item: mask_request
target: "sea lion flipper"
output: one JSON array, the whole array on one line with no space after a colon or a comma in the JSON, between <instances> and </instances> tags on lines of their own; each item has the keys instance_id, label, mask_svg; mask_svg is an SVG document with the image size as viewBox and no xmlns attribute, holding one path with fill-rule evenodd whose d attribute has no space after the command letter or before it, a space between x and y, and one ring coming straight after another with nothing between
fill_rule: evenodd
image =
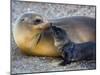
<instances>
[{"instance_id":1,"label":"sea lion flipper","mask_svg":"<svg viewBox=\"0 0 100 75\"><path fill-rule=\"evenodd\" d=\"M59 65L63 66L71 63L71 61L73 57L73 53L75 48L75 44L70 42L66 44L65 44L62 49L62 55L63 63L62 61Z\"/></svg>"},{"instance_id":2,"label":"sea lion flipper","mask_svg":"<svg viewBox=\"0 0 100 75\"><path fill-rule=\"evenodd\" d=\"M71 59L70 61L71 58L66 54L68 53L64 53L63 55L63 59L62 57L63 61L60 63L59 64L60 66L64 66L71 63Z\"/></svg>"}]
</instances>

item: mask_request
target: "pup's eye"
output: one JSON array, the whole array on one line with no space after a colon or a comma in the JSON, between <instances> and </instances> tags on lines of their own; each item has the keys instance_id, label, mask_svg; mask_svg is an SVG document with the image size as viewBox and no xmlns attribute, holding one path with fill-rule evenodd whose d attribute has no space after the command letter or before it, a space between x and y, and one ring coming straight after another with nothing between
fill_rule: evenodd
<instances>
[{"instance_id":1,"label":"pup's eye","mask_svg":"<svg viewBox=\"0 0 100 75\"><path fill-rule=\"evenodd\" d=\"M37 19L33 21L35 22L33 23L38 24L44 22L40 19Z\"/></svg>"}]
</instances>

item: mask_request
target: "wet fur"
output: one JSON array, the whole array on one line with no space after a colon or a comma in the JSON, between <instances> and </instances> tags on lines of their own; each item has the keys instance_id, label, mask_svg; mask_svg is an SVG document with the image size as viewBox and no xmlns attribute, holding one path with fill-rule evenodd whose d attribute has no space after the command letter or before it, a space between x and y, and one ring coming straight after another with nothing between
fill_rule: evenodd
<instances>
[{"instance_id":1,"label":"wet fur","mask_svg":"<svg viewBox=\"0 0 100 75\"><path fill-rule=\"evenodd\" d=\"M86 60L86 61L91 60L95 60L96 58L96 43L91 41L87 42L84 42L79 44L72 42L65 31L61 28L54 26L52 26L52 33L54 37L55 43L55 45L58 49L59 54L60 53L63 60L64 61L60 63L60 65L64 65L62 66L69 64L73 61L77 61Z\"/></svg>"},{"instance_id":2,"label":"wet fur","mask_svg":"<svg viewBox=\"0 0 100 75\"><path fill-rule=\"evenodd\" d=\"M92 60L96 60L96 43L94 42L87 42L79 44L76 44L72 42L68 43L70 44L65 44L62 50L63 52L63 62L59 64L61 65L65 65L69 64L73 61L79 61L83 60L87 61Z\"/></svg>"}]
</instances>

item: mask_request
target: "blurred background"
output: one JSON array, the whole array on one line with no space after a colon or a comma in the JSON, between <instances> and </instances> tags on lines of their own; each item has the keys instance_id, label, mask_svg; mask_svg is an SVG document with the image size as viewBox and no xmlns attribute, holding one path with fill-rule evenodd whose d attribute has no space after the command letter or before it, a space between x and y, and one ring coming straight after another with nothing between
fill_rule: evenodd
<instances>
[{"instance_id":1,"label":"blurred background","mask_svg":"<svg viewBox=\"0 0 100 75\"><path fill-rule=\"evenodd\" d=\"M48 19L57 19L62 17L77 16L86 16L90 17L95 18L96 12L95 14L96 10L96 7L94 6L81 5L65 4L46 3L40 2L27 2L23 1L11 0L11 25L13 29L13 26L17 18L22 14L26 12L34 12L39 14ZM90 61L91 62L87 62L89 63L83 61L81 62L76 62L69 65L62 67L64 66L60 66L56 65L61 61L57 58L45 57L32 57L26 56L21 53L19 47L18 49L15 43L13 38L13 34L12 33L11 42L11 69L12 73L25 73L42 72L56 71L73 70L79 70L90 69L94 69L96 67L95 63Z\"/></svg>"}]
</instances>

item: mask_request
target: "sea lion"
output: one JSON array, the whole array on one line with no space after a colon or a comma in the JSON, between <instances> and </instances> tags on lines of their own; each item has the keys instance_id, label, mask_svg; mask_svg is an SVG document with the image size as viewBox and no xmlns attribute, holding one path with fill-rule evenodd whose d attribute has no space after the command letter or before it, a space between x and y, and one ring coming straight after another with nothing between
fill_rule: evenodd
<instances>
[{"instance_id":1,"label":"sea lion","mask_svg":"<svg viewBox=\"0 0 100 75\"><path fill-rule=\"evenodd\" d=\"M62 49L64 45L70 42L70 38L68 37L67 33L64 29L54 26L53 27L51 23L51 32L54 39L54 44L57 48L58 54L59 52L61 56L62 53Z\"/></svg>"},{"instance_id":2,"label":"sea lion","mask_svg":"<svg viewBox=\"0 0 100 75\"><path fill-rule=\"evenodd\" d=\"M54 36L54 42L55 40L54 44L58 49L57 50L58 52L61 56L63 60L64 61L59 64L60 65L64 66L68 64L69 64L73 61L76 61L87 60L85 61L90 60L95 60L96 58L96 43L92 41L85 42L81 43L75 43L71 41L67 34L67 32L61 28L55 27L57 26L53 26L51 27L53 38Z\"/></svg>"},{"instance_id":3,"label":"sea lion","mask_svg":"<svg viewBox=\"0 0 100 75\"><path fill-rule=\"evenodd\" d=\"M52 20L44 21L43 17L38 14L32 13L26 13L24 14L17 20L13 29L14 38L17 45L21 50L24 54L25 53L29 55L44 56L60 56L59 52L57 52L57 48L58 49L55 45L54 35L53 37L51 29L51 22L53 26L54 25L55 25L59 27L60 26L64 26L62 25L66 26L64 27L66 31L69 34L67 35L70 39L70 40L76 43L81 43L89 41L95 41L95 19L92 18L79 16L80 17L74 17L64 18Z\"/></svg>"},{"instance_id":4,"label":"sea lion","mask_svg":"<svg viewBox=\"0 0 100 75\"><path fill-rule=\"evenodd\" d=\"M57 50L58 52L61 56L63 60L64 61L59 64L60 65L64 66L68 64L69 64L73 61L89 60L95 60L96 58L96 43L92 41L85 42L81 43L75 43L71 41L67 34L67 32L64 32L66 31L61 28L57 28L59 27L53 26L51 24L51 29L53 37L54 37L54 42L55 40L54 44L58 49Z\"/></svg>"},{"instance_id":5,"label":"sea lion","mask_svg":"<svg viewBox=\"0 0 100 75\"><path fill-rule=\"evenodd\" d=\"M34 13L24 13L24 14L20 16L16 22L14 27L13 30L14 39L17 45L21 50L22 52L28 55L44 56L59 56L59 55L56 50L57 49L54 45L54 42L53 37L49 31L48 30L50 26L50 23L47 22L42 19L44 18L39 15Z\"/></svg>"}]
</instances>

